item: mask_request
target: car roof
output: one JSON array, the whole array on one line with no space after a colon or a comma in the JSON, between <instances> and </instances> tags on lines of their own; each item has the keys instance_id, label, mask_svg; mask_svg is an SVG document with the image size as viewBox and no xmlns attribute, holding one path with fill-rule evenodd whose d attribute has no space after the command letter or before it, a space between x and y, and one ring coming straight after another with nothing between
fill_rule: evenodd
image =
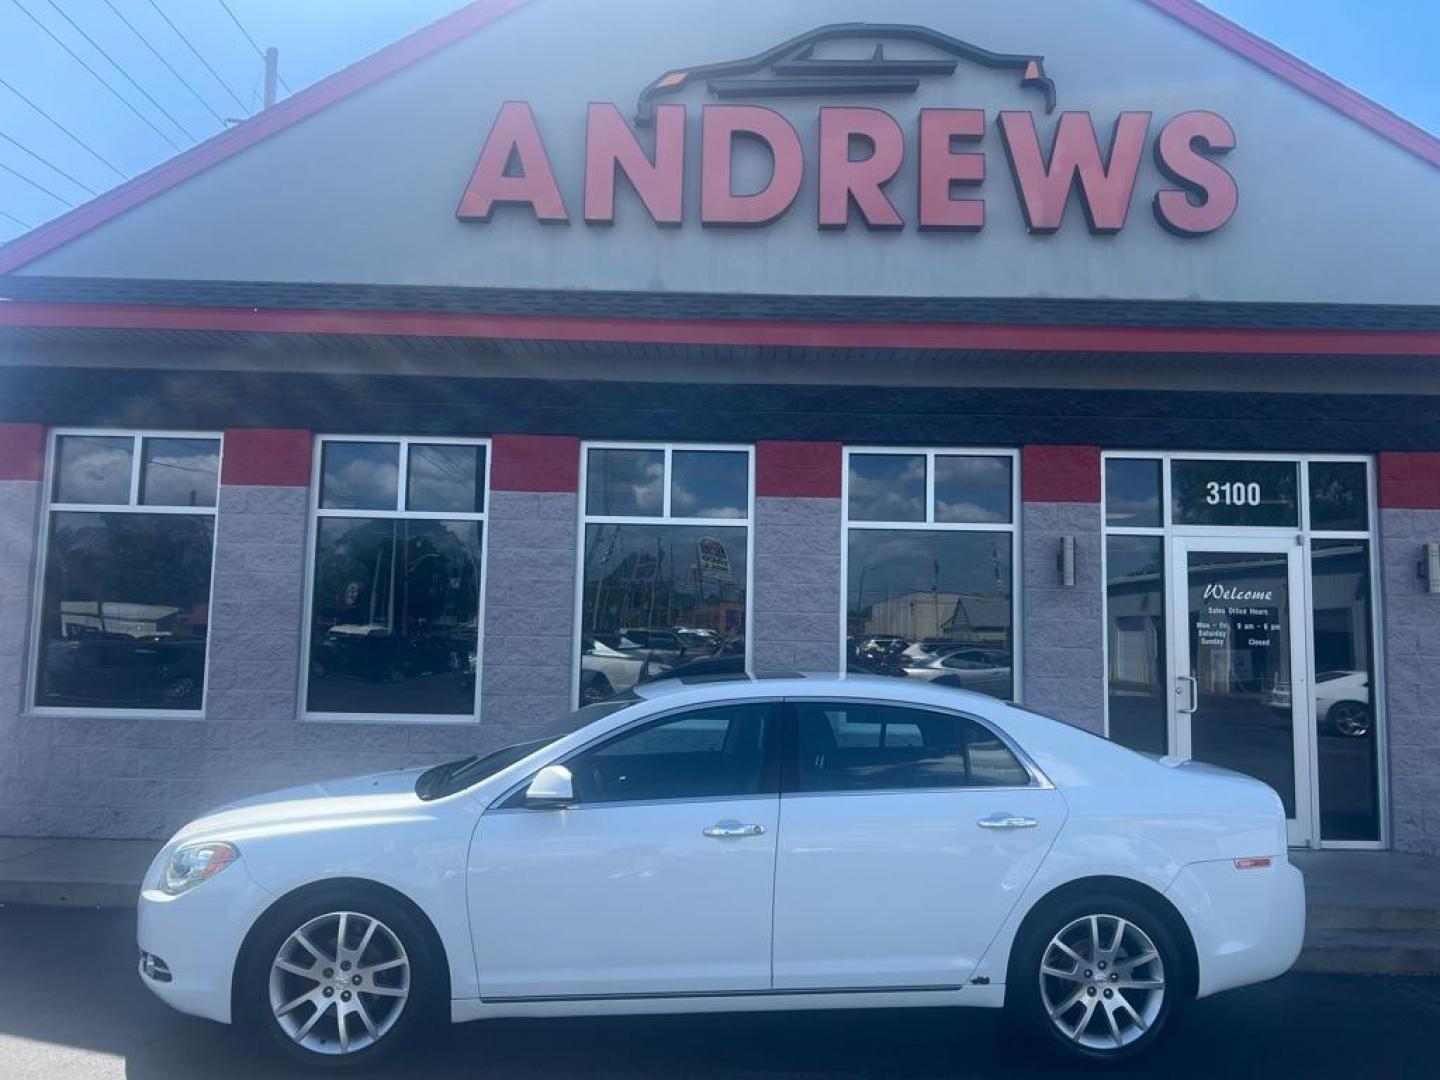
<instances>
[{"instance_id":1,"label":"car roof","mask_svg":"<svg viewBox=\"0 0 1440 1080\"><path fill-rule=\"evenodd\" d=\"M638 696L647 701L683 697L691 701L786 697L850 697L986 711L1008 704L992 696L964 689L908 679L857 673L767 673L755 675L720 674L661 679L636 685L633 689Z\"/></svg>"}]
</instances>

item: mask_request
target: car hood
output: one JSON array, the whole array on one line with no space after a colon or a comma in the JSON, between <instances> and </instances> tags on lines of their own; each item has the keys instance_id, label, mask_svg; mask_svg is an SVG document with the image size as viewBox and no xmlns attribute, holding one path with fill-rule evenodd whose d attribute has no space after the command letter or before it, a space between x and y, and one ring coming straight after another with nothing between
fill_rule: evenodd
<instances>
[{"instance_id":1,"label":"car hood","mask_svg":"<svg viewBox=\"0 0 1440 1080\"><path fill-rule=\"evenodd\" d=\"M296 826L333 827L344 824L375 823L413 814L425 806L415 793L416 780L429 766L317 782L260 795L225 805L187 824L174 838L178 841L203 838L228 839L282 827L292 831Z\"/></svg>"}]
</instances>

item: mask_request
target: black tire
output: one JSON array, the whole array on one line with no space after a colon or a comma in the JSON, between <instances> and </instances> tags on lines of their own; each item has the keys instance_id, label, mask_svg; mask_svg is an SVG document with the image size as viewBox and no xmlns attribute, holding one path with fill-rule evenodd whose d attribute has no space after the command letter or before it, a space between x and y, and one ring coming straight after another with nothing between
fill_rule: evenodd
<instances>
[{"instance_id":1,"label":"black tire","mask_svg":"<svg viewBox=\"0 0 1440 1080\"><path fill-rule=\"evenodd\" d=\"M433 931L422 923L409 906L382 889L361 884L345 884L315 889L281 902L265 914L248 937L236 972L235 1011L237 1022L260 1036L285 1057L313 1069L344 1070L368 1066L388 1056L442 1018L449 996L444 977L445 967L433 941ZM381 1037L361 1048L338 1054L338 1031L328 1053L299 1044L282 1026L272 1005L272 966L293 932L326 915L343 912L378 921L397 939L409 964L408 995L387 1027L388 1013L377 1013ZM323 1037L334 1022L336 1009L329 1003L330 1012L314 1026ZM377 996L365 998L373 1005L388 1009L390 999ZM364 1039L363 1027L353 1019L345 1022ZM310 984L302 980L300 990Z\"/></svg>"},{"instance_id":2,"label":"black tire","mask_svg":"<svg viewBox=\"0 0 1440 1080\"><path fill-rule=\"evenodd\" d=\"M1330 707L1326 717L1329 727L1337 733L1350 738L1360 738L1369 734L1371 726L1371 716L1369 707L1361 702L1347 701L1337 702Z\"/></svg>"},{"instance_id":3,"label":"black tire","mask_svg":"<svg viewBox=\"0 0 1440 1080\"><path fill-rule=\"evenodd\" d=\"M1027 1038L1038 1041L1050 1055L1070 1062L1097 1065L1130 1060L1146 1053L1165 1037L1184 1001L1186 981L1184 954L1166 923L1150 906L1119 893L1100 892L1075 896L1050 905L1024 929L1014 948L1006 990L1008 1012ZM1104 936L1123 919L1153 943L1164 985L1156 1009L1143 1024L1136 1024L1123 1012L1117 1022L1124 1040L1122 1045L1090 1045L1109 1036L1106 1001L1115 1001L1119 991L1104 984L1116 980L1114 971L1102 972L1097 964L1084 966L1085 942L1079 942L1075 981L1042 976L1041 969L1053 938L1080 919L1082 934L1090 916L1099 916L1102 951L1112 940ZM1127 990L1124 998L1134 1016L1149 1012L1149 992ZM1060 1012L1061 1022L1080 1032L1068 1036L1051 1017L1051 1005L1063 1005L1072 992L1084 994L1069 1008ZM1136 981L1153 981L1157 968L1150 963L1135 968ZM1144 953L1127 951L1138 939L1131 934L1119 954L1123 963ZM1081 1016L1091 1016L1089 1024L1080 1023ZM1093 980L1083 978L1086 971L1097 977Z\"/></svg>"},{"instance_id":4,"label":"black tire","mask_svg":"<svg viewBox=\"0 0 1440 1080\"><path fill-rule=\"evenodd\" d=\"M597 673L587 679L581 687L581 705L588 705L603 701L615 693L612 685L604 674Z\"/></svg>"}]
</instances>

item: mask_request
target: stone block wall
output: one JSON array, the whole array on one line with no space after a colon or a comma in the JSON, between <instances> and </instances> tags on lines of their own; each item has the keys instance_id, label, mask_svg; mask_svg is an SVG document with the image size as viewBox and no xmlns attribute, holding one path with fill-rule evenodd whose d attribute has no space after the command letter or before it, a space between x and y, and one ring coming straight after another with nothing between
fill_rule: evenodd
<instances>
[{"instance_id":1,"label":"stone block wall","mask_svg":"<svg viewBox=\"0 0 1440 1080\"><path fill-rule=\"evenodd\" d=\"M841 546L843 542L840 501L842 457L840 444L761 442L756 449L756 490L751 643L753 668L758 674L839 671L841 662Z\"/></svg>"},{"instance_id":2,"label":"stone block wall","mask_svg":"<svg viewBox=\"0 0 1440 1080\"><path fill-rule=\"evenodd\" d=\"M1440 594L1431 594L1417 570L1427 543L1440 541L1440 453L1381 454L1377 463L1380 502L1379 543L1384 624L1381 635L1384 647L1387 741L1393 847L1401 850L1440 856L1440 696L1436 692L1436 673L1440 671Z\"/></svg>"},{"instance_id":3,"label":"stone block wall","mask_svg":"<svg viewBox=\"0 0 1440 1080\"><path fill-rule=\"evenodd\" d=\"M1100 502L1100 448L1071 446L1026 446L1022 453L1021 581L1024 704L1100 735L1104 732L1106 681L1104 654L1104 583L1102 575L1103 511ZM1075 584L1063 586L1058 561L1064 536L1075 538Z\"/></svg>"}]
</instances>

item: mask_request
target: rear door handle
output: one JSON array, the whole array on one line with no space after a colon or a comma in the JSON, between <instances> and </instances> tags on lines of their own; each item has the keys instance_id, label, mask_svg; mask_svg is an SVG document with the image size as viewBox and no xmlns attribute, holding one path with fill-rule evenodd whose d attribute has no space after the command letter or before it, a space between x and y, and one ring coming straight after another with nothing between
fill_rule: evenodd
<instances>
[{"instance_id":1,"label":"rear door handle","mask_svg":"<svg viewBox=\"0 0 1440 1080\"><path fill-rule=\"evenodd\" d=\"M1016 815L1005 813L996 813L984 818L979 819L977 823L981 828L996 830L1002 830L1032 828L1038 824L1038 820L1032 817Z\"/></svg>"},{"instance_id":2,"label":"rear door handle","mask_svg":"<svg viewBox=\"0 0 1440 1080\"><path fill-rule=\"evenodd\" d=\"M765 830L762 825L742 823L732 819L726 819L703 829L703 835L712 838L737 838L764 835Z\"/></svg>"}]
</instances>

